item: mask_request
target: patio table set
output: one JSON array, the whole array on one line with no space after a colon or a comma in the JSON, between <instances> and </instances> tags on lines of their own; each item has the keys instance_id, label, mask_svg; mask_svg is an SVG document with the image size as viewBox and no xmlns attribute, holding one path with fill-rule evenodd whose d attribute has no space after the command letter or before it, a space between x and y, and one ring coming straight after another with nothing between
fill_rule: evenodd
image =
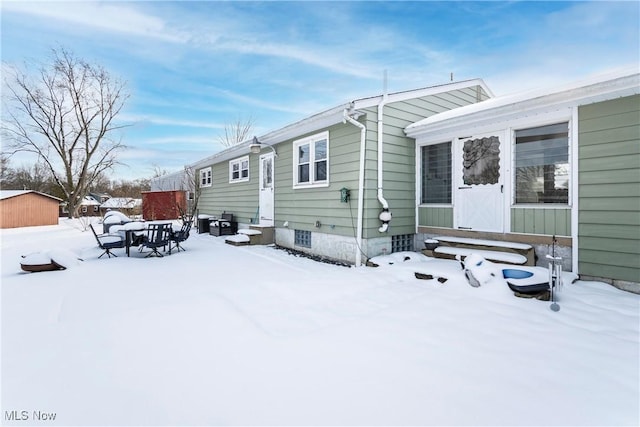
<instances>
[{"instance_id":1,"label":"patio table set","mask_svg":"<svg viewBox=\"0 0 640 427\"><path fill-rule=\"evenodd\" d=\"M189 236L192 222L185 220L180 229L174 230L172 222L156 222L134 221L118 211L108 211L103 220L103 234L97 234L92 224L90 225L100 248L104 251L99 258L106 254L108 257L117 256L111 251L115 249L124 248L129 258L131 246L138 247L141 252L145 249L151 250L145 257L155 256L160 257L164 256L160 250L171 255L172 249L184 250L180 243L185 241Z\"/></svg>"}]
</instances>

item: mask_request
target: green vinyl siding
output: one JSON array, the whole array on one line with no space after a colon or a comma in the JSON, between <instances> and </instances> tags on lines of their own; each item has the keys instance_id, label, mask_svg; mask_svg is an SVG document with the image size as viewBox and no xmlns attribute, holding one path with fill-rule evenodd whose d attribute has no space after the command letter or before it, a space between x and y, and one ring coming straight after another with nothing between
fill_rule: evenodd
<instances>
[{"instance_id":1,"label":"green vinyl siding","mask_svg":"<svg viewBox=\"0 0 640 427\"><path fill-rule=\"evenodd\" d=\"M276 227L280 227L287 221L289 229L295 229L350 236L355 236L355 228L357 213L358 170L360 143L360 130L351 124L338 124L329 128L329 187L293 188L293 141L319 133L315 132L278 144L278 156L274 173ZM340 189L344 187L350 190L350 200L347 204L340 201ZM316 222L320 222L320 228L316 227Z\"/></svg>"},{"instance_id":2,"label":"green vinyl siding","mask_svg":"<svg viewBox=\"0 0 640 427\"><path fill-rule=\"evenodd\" d=\"M244 182L229 183L229 161L225 161L212 165L212 186L203 188L202 189L198 204L198 211L200 214L219 215L224 211L234 214L236 221L248 223L254 218L258 205L258 156L251 156L249 160L249 180Z\"/></svg>"},{"instance_id":3,"label":"green vinyl siding","mask_svg":"<svg viewBox=\"0 0 640 427\"><path fill-rule=\"evenodd\" d=\"M275 145L279 157L275 158L274 179L274 196L275 226L281 228L286 221L288 228L352 237L356 236L359 167L360 161L360 129L349 123L340 123L326 128L300 135ZM440 112L489 98L478 86L386 104L384 108L384 153L383 190L393 216L388 233L379 233L381 205L377 198L378 141L377 132L377 106L358 110L364 113L358 120L367 127L365 149L363 226L364 239L416 233L415 214L415 140L405 136L404 128L411 123ZM248 182L233 184L228 183L228 160L213 165L213 186L202 190L199 213L218 214L224 210L236 214L241 222L247 222L254 217L259 204L258 193L258 155L250 154L250 178ZM328 130L329 142L328 187L293 188L294 141L323 132ZM340 201L340 190L344 187L350 190L350 200L347 204Z\"/></svg>"},{"instance_id":4,"label":"green vinyl siding","mask_svg":"<svg viewBox=\"0 0 640 427\"><path fill-rule=\"evenodd\" d=\"M416 201L415 140L405 137L404 128L409 124L434 114L477 102L487 98L486 94L474 87L388 104L384 108L384 172L383 181L384 197L388 202L393 216L388 233L394 235L416 233L415 215ZM380 224L377 218L380 212L380 205L376 200L375 191L373 197L373 216L369 218L370 228L365 232L367 237L376 237L380 235L377 230ZM442 208L440 218L435 226L453 227L452 208ZM375 148L377 133L376 123L372 121L368 128L373 130L374 148L372 159L377 160ZM372 120L376 120L376 109L372 108L370 116ZM429 221L436 221L437 216L429 217ZM433 225L423 224L420 216L420 225ZM370 172L376 174L375 169Z\"/></svg>"},{"instance_id":5,"label":"green vinyl siding","mask_svg":"<svg viewBox=\"0 0 640 427\"><path fill-rule=\"evenodd\" d=\"M427 207L421 206L418 210L418 214L419 226L432 227L438 227L453 228L453 207Z\"/></svg>"},{"instance_id":6,"label":"green vinyl siding","mask_svg":"<svg viewBox=\"0 0 640 427\"><path fill-rule=\"evenodd\" d=\"M570 208L557 208L553 209L533 208L519 208L511 208L511 232L516 233L565 236L571 236L571 212Z\"/></svg>"},{"instance_id":7,"label":"green vinyl siding","mask_svg":"<svg viewBox=\"0 0 640 427\"><path fill-rule=\"evenodd\" d=\"M339 124L329 128L329 148L330 155L329 172L330 187L301 189L292 189L292 140L278 145L279 158L275 174L276 197L275 202L277 226L287 220L289 228L309 230L355 237L355 226L357 222L358 173L360 150L360 130L351 124ZM405 136L404 128L409 124L436 113L477 101L477 90L473 88L386 104L384 110L383 196L388 203L393 216L388 235L412 234L416 232L415 215L415 141ZM364 194L363 235L364 239L382 237L379 232L381 205L377 198L377 107L372 107L364 110L365 114L358 120L367 127L364 174ZM340 190L344 186L352 193L350 203L340 203ZM315 227L316 221L322 224L319 229ZM485 98L487 94L481 93L481 99Z\"/></svg>"},{"instance_id":8,"label":"green vinyl siding","mask_svg":"<svg viewBox=\"0 0 640 427\"><path fill-rule=\"evenodd\" d=\"M579 198L578 243L579 270L581 274L635 282L640 282L640 96L632 96L593 104L579 108Z\"/></svg>"}]
</instances>

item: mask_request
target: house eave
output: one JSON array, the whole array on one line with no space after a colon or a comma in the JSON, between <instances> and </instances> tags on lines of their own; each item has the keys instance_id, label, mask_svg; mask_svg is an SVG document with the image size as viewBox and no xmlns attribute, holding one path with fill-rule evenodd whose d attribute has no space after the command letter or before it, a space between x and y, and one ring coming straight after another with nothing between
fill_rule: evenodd
<instances>
[{"instance_id":1,"label":"house eave","mask_svg":"<svg viewBox=\"0 0 640 427\"><path fill-rule=\"evenodd\" d=\"M269 145L275 145L343 122L343 113L345 109L351 111L355 114L365 114L358 110L377 106L383 98L383 94L376 97L360 98L310 116L281 128L257 137L260 142ZM422 97L477 86L481 87L488 96L494 96L482 79L472 79L458 82L449 83L418 89L388 94L386 103L399 102L415 98ZM232 147L188 165L189 168L198 169L222 162L231 160L249 153L249 146L252 142L253 135L250 140L244 141Z\"/></svg>"},{"instance_id":2,"label":"house eave","mask_svg":"<svg viewBox=\"0 0 640 427\"><path fill-rule=\"evenodd\" d=\"M479 103L440 113L405 127L405 135L414 138L422 138L463 127L467 129L510 120L525 115L532 116L544 112L564 109L639 94L640 90L640 74L636 73L577 87L570 88L550 93L534 91L490 99Z\"/></svg>"},{"instance_id":3,"label":"house eave","mask_svg":"<svg viewBox=\"0 0 640 427\"><path fill-rule=\"evenodd\" d=\"M439 94L456 90L466 89L472 87L477 86L481 87L486 94L492 98L494 94L481 78L476 78L452 83L448 83L424 88L392 93L387 95L386 104L405 101L416 98ZM358 99L353 102L355 108L361 109L374 107L380 104L383 98L383 95L373 97Z\"/></svg>"},{"instance_id":4,"label":"house eave","mask_svg":"<svg viewBox=\"0 0 640 427\"><path fill-rule=\"evenodd\" d=\"M341 105L314 115L279 129L257 137L261 144L274 145L283 142L342 122L344 109L353 109L353 103L347 103ZM198 169L214 164L230 160L249 153L249 146L252 144L253 136L250 140L244 141L238 144L190 165L191 168Z\"/></svg>"}]
</instances>

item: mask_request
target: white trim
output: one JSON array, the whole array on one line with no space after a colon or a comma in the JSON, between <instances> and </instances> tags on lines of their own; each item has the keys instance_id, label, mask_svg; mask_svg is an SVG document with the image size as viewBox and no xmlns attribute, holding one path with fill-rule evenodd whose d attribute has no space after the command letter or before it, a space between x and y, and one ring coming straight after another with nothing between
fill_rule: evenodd
<instances>
[{"instance_id":1,"label":"white trim","mask_svg":"<svg viewBox=\"0 0 640 427\"><path fill-rule=\"evenodd\" d=\"M199 184L200 188L202 188L211 187L213 179L212 178L212 168L210 165L209 167L200 169L199 172ZM203 175L206 181L209 181L204 183L203 182Z\"/></svg>"},{"instance_id":2,"label":"white trim","mask_svg":"<svg viewBox=\"0 0 640 427\"><path fill-rule=\"evenodd\" d=\"M429 135L434 133L438 134L453 128L467 128L490 124L494 126L500 121L510 121L526 115L531 116L551 110L558 110L583 105L634 95L640 93L640 74L635 70L623 70L623 71L558 88L553 90L541 89L499 97L436 114L409 125L404 129L407 135L414 138Z\"/></svg>"},{"instance_id":3,"label":"white trim","mask_svg":"<svg viewBox=\"0 0 640 427\"><path fill-rule=\"evenodd\" d=\"M234 183L245 182L249 181L250 177L250 168L249 155L242 157L236 159L230 160L228 164L229 170L229 183ZM233 165L239 165L238 173L240 177L233 179ZM242 176L242 170L243 172L242 163L246 161L247 168L246 166L247 176L245 177Z\"/></svg>"},{"instance_id":4,"label":"white trim","mask_svg":"<svg viewBox=\"0 0 640 427\"><path fill-rule=\"evenodd\" d=\"M568 210L572 208L570 205L562 204L544 204L527 204L513 205L509 207L512 209L534 209L555 210Z\"/></svg>"},{"instance_id":5,"label":"white trim","mask_svg":"<svg viewBox=\"0 0 640 427\"><path fill-rule=\"evenodd\" d=\"M573 205L572 192L572 169L573 171L572 154L573 139L572 134L573 120L571 115L572 109L557 111L543 115L530 123L529 125L525 118L517 121L521 125L517 126L512 125L510 128L511 134L511 148L510 153L512 157L511 167L515 171L515 150L516 146L515 135L516 131L562 123L566 122L568 127L567 131L568 157L570 172L570 178L567 204L562 204L558 203L554 204L537 203L516 204L516 199L515 192L516 188L515 181L515 174L512 174L510 180L512 188L510 195L510 207L517 207L540 208L571 208Z\"/></svg>"},{"instance_id":6,"label":"white trim","mask_svg":"<svg viewBox=\"0 0 640 427\"><path fill-rule=\"evenodd\" d=\"M416 197L417 205L421 207L453 207L454 203L454 193L455 189L454 174L454 142L452 138L448 140L434 140L435 142L430 141L425 143L416 143ZM451 167L451 174L450 178L451 192L450 203L422 203L422 147L437 145L450 143Z\"/></svg>"},{"instance_id":7,"label":"white trim","mask_svg":"<svg viewBox=\"0 0 640 427\"><path fill-rule=\"evenodd\" d=\"M464 89L476 86L481 87L489 98L493 98L494 94L481 78L477 78L456 82L443 84L435 86L395 93L387 94L385 104L404 101L417 98L458 90ZM383 99L385 94L368 98L364 98L353 101L355 108L368 108L378 106Z\"/></svg>"},{"instance_id":8,"label":"white trim","mask_svg":"<svg viewBox=\"0 0 640 427\"><path fill-rule=\"evenodd\" d=\"M578 236L579 214L579 169L579 111L578 107L574 107L572 113L572 118L571 120L573 124L570 129L570 153L572 164L570 174L571 178L570 189L570 201L572 202L571 221L570 220L572 243L572 272L579 275L578 262Z\"/></svg>"},{"instance_id":9,"label":"white trim","mask_svg":"<svg viewBox=\"0 0 640 427\"><path fill-rule=\"evenodd\" d=\"M275 159L276 157L275 152L269 152L259 156L258 169L258 179L259 201L258 199L259 207L259 220L258 218L259 225L271 227L275 225ZM263 203L264 199L263 192L266 189L263 187L264 179L263 161L270 158L271 160L271 189L269 198L270 200L270 209L268 213L269 218L265 218L263 208L265 207Z\"/></svg>"},{"instance_id":10,"label":"white trim","mask_svg":"<svg viewBox=\"0 0 640 427\"><path fill-rule=\"evenodd\" d=\"M419 208L453 208L453 204L425 204L421 203L416 206Z\"/></svg>"},{"instance_id":11,"label":"white trim","mask_svg":"<svg viewBox=\"0 0 640 427\"><path fill-rule=\"evenodd\" d=\"M330 183L330 178L329 174L330 166L330 149L329 132L325 131L320 133L309 136L302 139L295 140L292 145L293 151L293 188L298 189L309 188L328 187ZM326 157L324 160L326 163L326 180L315 181L315 165L316 161L315 156L315 145L318 141L326 141ZM299 183L298 168L299 164L298 159L298 148L304 145L309 145L309 182Z\"/></svg>"}]
</instances>

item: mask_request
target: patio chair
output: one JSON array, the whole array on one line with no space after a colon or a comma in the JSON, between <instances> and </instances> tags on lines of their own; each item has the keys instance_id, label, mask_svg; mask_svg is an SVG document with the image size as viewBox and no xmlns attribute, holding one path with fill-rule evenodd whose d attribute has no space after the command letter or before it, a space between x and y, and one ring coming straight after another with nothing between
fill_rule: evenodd
<instances>
[{"instance_id":1,"label":"patio chair","mask_svg":"<svg viewBox=\"0 0 640 427\"><path fill-rule=\"evenodd\" d=\"M238 228L238 223L234 219L234 215L229 213L223 212L220 219L212 220L210 226L210 234L215 236L230 235L236 235Z\"/></svg>"},{"instance_id":2,"label":"patio chair","mask_svg":"<svg viewBox=\"0 0 640 427\"><path fill-rule=\"evenodd\" d=\"M147 228L147 232L141 244L141 248L148 248L152 250L146 257L154 256L161 257L165 256L158 250L161 246L165 250L170 241L171 224L150 224Z\"/></svg>"},{"instance_id":3,"label":"patio chair","mask_svg":"<svg viewBox=\"0 0 640 427\"><path fill-rule=\"evenodd\" d=\"M90 227L95 237L99 247L105 251L97 258L101 258L103 255L107 254L109 258L112 256L116 257L118 256L111 252L112 249L121 248L125 248L126 244L124 239L120 236L106 233L98 235L95 230L92 223Z\"/></svg>"},{"instance_id":4,"label":"patio chair","mask_svg":"<svg viewBox=\"0 0 640 427\"><path fill-rule=\"evenodd\" d=\"M185 241L189 237L190 231L192 225L192 221L185 221L182 226L180 230L176 231L171 231L170 235L169 254L171 254L172 246L171 242L175 243L174 247L178 249L178 253L181 250L186 250L179 244Z\"/></svg>"}]
</instances>

